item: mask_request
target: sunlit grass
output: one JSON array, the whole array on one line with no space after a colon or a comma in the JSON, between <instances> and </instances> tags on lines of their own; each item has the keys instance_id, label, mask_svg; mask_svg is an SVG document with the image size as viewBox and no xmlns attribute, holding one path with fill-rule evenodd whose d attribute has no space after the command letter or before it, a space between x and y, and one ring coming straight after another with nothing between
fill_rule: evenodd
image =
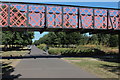
<instances>
[{"instance_id":1,"label":"sunlit grass","mask_svg":"<svg viewBox=\"0 0 120 80\"><path fill-rule=\"evenodd\" d=\"M116 53L120 52L119 51L118 47L109 47L102 45L80 45L76 47L79 48L94 48L98 49L107 53L111 52L112 54L112 52Z\"/></svg>"},{"instance_id":2,"label":"sunlit grass","mask_svg":"<svg viewBox=\"0 0 120 80\"><path fill-rule=\"evenodd\" d=\"M18 50L8 51L2 51L0 54L2 57L7 56L23 56L30 51L26 50L23 50L28 48L26 47L25 46L22 50Z\"/></svg>"},{"instance_id":3,"label":"sunlit grass","mask_svg":"<svg viewBox=\"0 0 120 80\"><path fill-rule=\"evenodd\" d=\"M6 51L8 52L4 52L0 53L2 57L5 56L23 56L30 51Z\"/></svg>"},{"instance_id":4,"label":"sunlit grass","mask_svg":"<svg viewBox=\"0 0 120 80\"><path fill-rule=\"evenodd\" d=\"M119 66L118 63L111 62L101 61L95 58L64 58L64 60L65 60L72 63L73 64L77 65L78 66L83 69L85 69L85 70L90 72L96 75L101 78L118 78L118 73L120 76L119 72L119 68L118 70Z\"/></svg>"}]
</instances>

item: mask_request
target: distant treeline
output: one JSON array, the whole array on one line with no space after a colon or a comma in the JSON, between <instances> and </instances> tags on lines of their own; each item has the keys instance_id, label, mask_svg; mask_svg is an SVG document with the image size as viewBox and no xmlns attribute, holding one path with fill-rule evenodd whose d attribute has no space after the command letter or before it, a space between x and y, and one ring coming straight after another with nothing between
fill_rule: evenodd
<instances>
[{"instance_id":1,"label":"distant treeline","mask_svg":"<svg viewBox=\"0 0 120 80\"><path fill-rule=\"evenodd\" d=\"M2 45L5 45L5 47L9 47L7 46L12 47L13 47L17 45L25 46L28 45L32 44L32 40L34 37L34 33L32 32L26 32L28 31L24 32L17 32L7 31L3 31L2 34Z\"/></svg>"},{"instance_id":2,"label":"distant treeline","mask_svg":"<svg viewBox=\"0 0 120 80\"><path fill-rule=\"evenodd\" d=\"M103 45L111 47L117 47L118 45L118 35L104 34L95 34L89 35L85 34L81 34L78 32L49 32L49 33L45 35L41 38L40 39L35 41L34 44L37 45L41 44L54 45L81 45L92 44L99 45Z\"/></svg>"}]
</instances>

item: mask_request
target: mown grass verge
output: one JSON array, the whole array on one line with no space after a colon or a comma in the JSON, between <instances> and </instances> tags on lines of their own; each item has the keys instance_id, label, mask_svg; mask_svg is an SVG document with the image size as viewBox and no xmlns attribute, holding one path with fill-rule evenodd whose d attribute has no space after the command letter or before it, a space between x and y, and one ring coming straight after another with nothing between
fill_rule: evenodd
<instances>
[{"instance_id":1,"label":"mown grass verge","mask_svg":"<svg viewBox=\"0 0 120 80\"><path fill-rule=\"evenodd\" d=\"M119 71L120 73L119 68L120 68L118 64L119 63L118 56L118 47L108 47L100 45L80 45L74 48L56 48L50 47L48 51L49 54L56 55L71 56L73 57L76 56L78 57L79 55L79 58L62 58L65 60L72 63L73 64L74 64L98 76L99 79L99 77L102 78L118 78L118 74L120 77Z\"/></svg>"},{"instance_id":2,"label":"mown grass verge","mask_svg":"<svg viewBox=\"0 0 120 80\"><path fill-rule=\"evenodd\" d=\"M1 57L5 57L14 56L24 56L27 52L28 54L29 50L28 51L26 47L21 50L17 50L9 51L3 51L0 53Z\"/></svg>"},{"instance_id":3,"label":"mown grass verge","mask_svg":"<svg viewBox=\"0 0 120 80\"><path fill-rule=\"evenodd\" d=\"M8 51L6 52L2 52L1 55L2 57L15 56L23 56L30 51Z\"/></svg>"},{"instance_id":4,"label":"mown grass verge","mask_svg":"<svg viewBox=\"0 0 120 80\"><path fill-rule=\"evenodd\" d=\"M92 73L96 75L101 78L118 78L119 75L120 77L120 73L119 70L120 72L119 68L120 68L118 64L119 63L109 62L97 60L96 58L64 58L64 60L76 65L83 69Z\"/></svg>"}]
</instances>

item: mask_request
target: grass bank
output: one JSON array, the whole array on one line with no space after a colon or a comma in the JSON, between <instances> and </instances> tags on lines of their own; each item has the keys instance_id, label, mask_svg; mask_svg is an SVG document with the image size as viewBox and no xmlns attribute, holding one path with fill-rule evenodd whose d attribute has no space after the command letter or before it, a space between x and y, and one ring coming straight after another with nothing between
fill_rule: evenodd
<instances>
[{"instance_id":1,"label":"grass bank","mask_svg":"<svg viewBox=\"0 0 120 80\"><path fill-rule=\"evenodd\" d=\"M120 77L120 73L119 70L120 72L119 68L120 68L118 64L119 63L110 62L102 61L96 58L63 58L63 60L64 60L78 66L81 68L94 74L101 78L118 78L119 75Z\"/></svg>"}]
</instances>

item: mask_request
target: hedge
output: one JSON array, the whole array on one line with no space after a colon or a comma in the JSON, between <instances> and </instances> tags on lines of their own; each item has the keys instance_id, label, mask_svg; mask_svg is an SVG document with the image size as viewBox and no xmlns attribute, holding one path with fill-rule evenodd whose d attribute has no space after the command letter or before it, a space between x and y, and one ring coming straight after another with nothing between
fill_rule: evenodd
<instances>
[{"instance_id":1,"label":"hedge","mask_svg":"<svg viewBox=\"0 0 120 80\"><path fill-rule=\"evenodd\" d=\"M57 55L70 56L88 56L99 55L97 54L101 55L106 54L104 52L97 49L91 48L87 49L89 48L81 48L83 49L77 48L50 48L48 52L49 52L49 54Z\"/></svg>"},{"instance_id":2,"label":"hedge","mask_svg":"<svg viewBox=\"0 0 120 80\"><path fill-rule=\"evenodd\" d=\"M41 44L37 46L38 48L43 50L44 52L46 50L46 46L48 45L45 44Z\"/></svg>"}]
</instances>

